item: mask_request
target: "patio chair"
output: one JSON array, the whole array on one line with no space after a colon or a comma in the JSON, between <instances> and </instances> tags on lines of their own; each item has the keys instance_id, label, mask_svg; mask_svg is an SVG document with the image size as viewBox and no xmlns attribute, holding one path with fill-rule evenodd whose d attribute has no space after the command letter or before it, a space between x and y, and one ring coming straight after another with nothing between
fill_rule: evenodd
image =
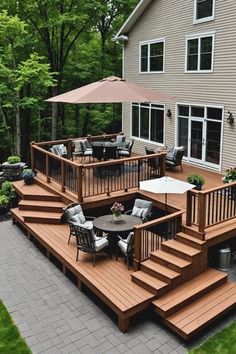
<instances>
[{"instance_id":1,"label":"patio chair","mask_svg":"<svg viewBox=\"0 0 236 354\"><path fill-rule=\"evenodd\" d=\"M147 160L147 163L150 168L150 178L155 177L155 178L160 177L160 161L159 157L154 157L156 158L151 158ZM152 147L145 147L146 155L150 155L156 153L155 149Z\"/></svg>"},{"instance_id":2,"label":"patio chair","mask_svg":"<svg viewBox=\"0 0 236 354\"><path fill-rule=\"evenodd\" d=\"M77 157L77 156L82 157L83 151L82 153L81 142L83 140L79 139L76 139L78 140L74 140L72 144L73 144L72 160Z\"/></svg>"},{"instance_id":3,"label":"patio chair","mask_svg":"<svg viewBox=\"0 0 236 354\"><path fill-rule=\"evenodd\" d=\"M64 157L66 158L67 156L67 149L65 145L63 144L56 144L58 145L53 145L49 150L53 153L59 156Z\"/></svg>"},{"instance_id":4,"label":"patio chair","mask_svg":"<svg viewBox=\"0 0 236 354\"><path fill-rule=\"evenodd\" d=\"M134 143L134 139L132 139L132 141L128 143L125 147L118 148L118 156L121 157L129 157L131 156L132 148Z\"/></svg>"},{"instance_id":5,"label":"patio chair","mask_svg":"<svg viewBox=\"0 0 236 354\"><path fill-rule=\"evenodd\" d=\"M181 171L183 172L182 163L182 159L184 155L184 146L180 146L182 147L175 147L173 150L173 152L169 152L166 156L165 158L166 166L170 168L175 168L173 167L179 166L181 167Z\"/></svg>"},{"instance_id":6,"label":"patio chair","mask_svg":"<svg viewBox=\"0 0 236 354\"><path fill-rule=\"evenodd\" d=\"M105 248L109 246L109 243L107 237L98 237L95 233L93 227L89 227L75 226L75 233L77 246L77 250L76 261L78 261L79 254L79 250L93 254L93 266L95 266L96 254L98 253Z\"/></svg>"},{"instance_id":7,"label":"patio chair","mask_svg":"<svg viewBox=\"0 0 236 354\"><path fill-rule=\"evenodd\" d=\"M97 159L99 161L103 160L104 156L104 146L92 146L92 155L93 159Z\"/></svg>"},{"instance_id":8,"label":"patio chair","mask_svg":"<svg viewBox=\"0 0 236 354\"><path fill-rule=\"evenodd\" d=\"M120 236L119 235L117 236L119 240L117 246L116 256L116 260L118 260L118 255L119 249L126 257L128 270L129 270L132 260L133 253L134 249L134 232L131 232L127 235L129 236L125 239L124 239Z\"/></svg>"},{"instance_id":9,"label":"patio chair","mask_svg":"<svg viewBox=\"0 0 236 354\"><path fill-rule=\"evenodd\" d=\"M132 210L129 210L125 212L125 214L129 214L133 216L139 217L144 222L149 220L151 216L151 212L153 203L150 201L145 200L141 199L135 199L134 205Z\"/></svg>"},{"instance_id":10,"label":"patio chair","mask_svg":"<svg viewBox=\"0 0 236 354\"><path fill-rule=\"evenodd\" d=\"M117 147L115 146L110 146L105 148L104 157L105 160L116 159L117 157Z\"/></svg>"},{"instance_id":11,"label":"patio chair","mask_svg":"<svg viewBox=\"0 0 236 354\"><path fill-rule=\"evenodd\" d=\"M93 154L92 147L89 143L87 139L83 139L80 144L81 146L82 154L81 163L84 157L90 157L88 158L92 157Z\"/></svg>"},{"instance_id":12,"label":"patio chair","mask_svg":"<svg viewBox=\"0 0 236 354\"><path fill-rule=\"evenodd\" d=\"M93 222L92 222L95 218L96 217L88 216L84 216L84 214L82 210L81 205L77 203L72 203L62 209L66 220L69 225L70 229L69 237L68 240L68 244L69 244L71 236L76 236L75 227L79 226L86 227L93 227Z\"/></svg>"},{"instance_id":13,"label":"patio chair","mask_svg":"<svg viewBox=\"0 0 236 354\"><path fill-rule=\"evenodd\" d=\"M121 135L117 135L114 143L117 144L125 143L126 137L127 136Z\"/></svg>"}]
</instances>

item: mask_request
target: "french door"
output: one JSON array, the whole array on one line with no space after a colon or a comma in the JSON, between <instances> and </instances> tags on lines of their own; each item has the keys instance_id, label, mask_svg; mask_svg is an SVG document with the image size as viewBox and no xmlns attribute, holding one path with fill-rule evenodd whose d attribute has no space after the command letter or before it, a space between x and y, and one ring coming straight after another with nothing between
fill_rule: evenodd
<instances>
[{"instance_id":1,"label":"french door","mask_svg":"<svg viewBox=\"0 0 236 354\"><path fill-rule=\"evenodd\" d=\"M185 159L190 162L194 162L214 168L220 168L220 163L222 135L222 108L195 106L182 105L178 107L178 146L185 146Z\"/></svg>"}]
</instances>

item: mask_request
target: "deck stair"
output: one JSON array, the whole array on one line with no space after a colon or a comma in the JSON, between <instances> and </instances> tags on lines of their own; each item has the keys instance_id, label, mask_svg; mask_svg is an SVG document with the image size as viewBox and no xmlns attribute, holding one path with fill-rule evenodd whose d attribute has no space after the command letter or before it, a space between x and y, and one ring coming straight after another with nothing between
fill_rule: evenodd
<instances>
[{"instance_id":1,"label":"deck stair","mask_svg":"<svg viewBox=\"0 0 236 354\"><path fill-rule=\"evenodd\" d=\"M61 201L61 196L46 190L42 187L36 183L32 185L25 185L23 181L14 182L14 186L17 192L22 199L19 203L18 208L20 211L24 221L28 223L36 223L55 224L59 224L62 222L63 208L67 205ZM12 209L12 214L14 214L14 209Z\"/></svg>"},{"instance_id":2,"label":"deck stair","mask_svg":"<svg viewBox=\"0 0 236 354\"><path fill-rule=\"evenodd\" d=\"M163 318L163 322L169 327L185 339L188 339L205 327L218 317L227 311L236 306L236 284L227 281L227 274L213 269L208 269L208 270L176 288L158 299L153 301L153 305L156 312Z\"/></svg>"}]
</instances>

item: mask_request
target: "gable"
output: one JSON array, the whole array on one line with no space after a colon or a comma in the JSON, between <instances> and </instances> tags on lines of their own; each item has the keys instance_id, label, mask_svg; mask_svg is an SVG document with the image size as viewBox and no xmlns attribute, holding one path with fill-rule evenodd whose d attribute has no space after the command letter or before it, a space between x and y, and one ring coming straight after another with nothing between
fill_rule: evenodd
<instances>
[{"instance_id":1,"label":"gable","mask_svg":"<svg viewBox=\"0 0 236 354\"><path fill-rule=\"evenodd\" d=\"M125 22L117 33L114 39L119 39L118 37L124 34L128 33L133 26L152 1L153 0L141 0L135 8L131 14Z\"/></svg>"}]
</instances>

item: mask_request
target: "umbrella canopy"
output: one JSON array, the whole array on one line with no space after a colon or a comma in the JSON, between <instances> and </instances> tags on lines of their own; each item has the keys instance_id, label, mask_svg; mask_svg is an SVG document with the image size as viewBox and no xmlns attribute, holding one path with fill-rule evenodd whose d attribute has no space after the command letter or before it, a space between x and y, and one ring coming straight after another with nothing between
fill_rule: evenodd
<instances>
[{"instance_id":1,"label":"umbrella canopy","mask_svg":"<svg viewBox=\"0 0 236 354\"><path fill-rule=\"evenodd\" d=\"M165 209L166 211L167 201L167 195L168 193L177 194L182 194L189 190L194 189L195 185L176 179L166 176L163 177L149 180L139 182L140 189L143 190L150 192L156 193L160 193L165 194Z\"/></svg>"},{"instance_id":2,"label":"umbrella canopy","mask_svg":"<svg viewBox=\"0 0 236 354\"><path fill-rule=\"evenodd\" d=\"M155 193L162 193L166 194L170 193L175 194L182 194L189 190L194 189L195 185L176 179L166 176L163 177L140 182L140 189Z\"/></svg>"},{"instance_id":3,"label":"umbrella canopy","mask_svg":"<svg viewBox=\"0 0 236 354\"><path fill-rule=\"evenodd\" d=\"M153 90L128 82L124 79L112 76L98 81L73 90L63 94L49 98L45 101L52 102L60 102L76 104L83 103L111 103L134 102L145 102L166 101L174 99L174 97L170 95Z\"/></svg>"}]
</instances>

